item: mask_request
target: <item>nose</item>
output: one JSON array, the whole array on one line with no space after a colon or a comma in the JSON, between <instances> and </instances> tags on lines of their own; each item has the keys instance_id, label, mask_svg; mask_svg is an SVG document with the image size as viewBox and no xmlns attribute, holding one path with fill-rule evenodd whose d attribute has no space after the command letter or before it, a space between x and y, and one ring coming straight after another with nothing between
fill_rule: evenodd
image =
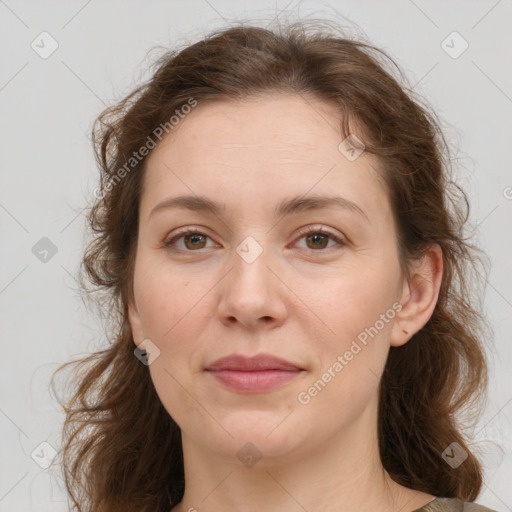
<instances>
[{"instance_id":1,"label":"nose","mask_svg":"<svg viewBox=\"0 0 512 512\"><path fill-rule=\"evenodd\" d=\"M270 329L280 326L285 321L287 314L287 307L286 292L290 293L284 283L277 264L269 255L269 251L253 239L246 244L242 243L233 254L229 262L230 270L220 284L220 298L217 312L220 320L227 325L232 326L237 323L250 330L265 328Z\"/></svg>"}]
</instances>

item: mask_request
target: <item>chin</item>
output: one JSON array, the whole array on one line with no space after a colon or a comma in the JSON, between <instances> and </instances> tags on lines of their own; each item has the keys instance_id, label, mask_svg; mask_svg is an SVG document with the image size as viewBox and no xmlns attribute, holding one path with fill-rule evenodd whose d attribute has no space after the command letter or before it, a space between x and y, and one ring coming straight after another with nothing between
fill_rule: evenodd
<instances>
[{"instance_id":1,"label":"chin","mask_svg":"<svg viewBox=\"0 0 512 512\"><path fill-rule=\"evenodd\" d=\"M217 418L222 427L215 422L206 427L210 434L206 440L204 435L205 429L196 429L197 441L206 445L207 449L214 451L223 458L236 458L245 464L245 460L258 460L258 465L262 466L274 460L288 456L301 448L307 441L298 429L296 422L292 419L296 412L287 416L289 412L285 413L267 412L254 410L234 413L229 417L220 418L212 411L213 416Z\"/></svg>"}]
</instances>

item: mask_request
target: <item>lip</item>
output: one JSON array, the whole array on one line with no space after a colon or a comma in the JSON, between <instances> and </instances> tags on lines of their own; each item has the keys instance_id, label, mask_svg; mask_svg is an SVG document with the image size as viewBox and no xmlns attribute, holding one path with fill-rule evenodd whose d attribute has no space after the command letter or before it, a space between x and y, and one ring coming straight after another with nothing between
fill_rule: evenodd
<instances>
[{"instance_id":1,"label":"lip","mask_svg":"<svg viewBox=\"0 0 512 512\"><path fill-rule=\"evenodd\" d=\"M269 354L261 354L251 357L235 354L217 360L209 365L206 369L210 371L217 371L226 370L250 372L274 370L293 371L299 371L303 369L288 361Z\"/></svg>"},{"instance_id":2,"label":"lip","mask_svg":"<svg viewBox=\"0 0 512 512\"><path fill-rule=\"evenodd\" d=\"M290 381L302 373L303 369L296 365L283 359L267 354L262 354L252 357L247 357L240 355L233 355L222 358L209 365L206 369L215 379L227 387L242 392L259 392L271 390Z\"/></svg>"}]
</instances>

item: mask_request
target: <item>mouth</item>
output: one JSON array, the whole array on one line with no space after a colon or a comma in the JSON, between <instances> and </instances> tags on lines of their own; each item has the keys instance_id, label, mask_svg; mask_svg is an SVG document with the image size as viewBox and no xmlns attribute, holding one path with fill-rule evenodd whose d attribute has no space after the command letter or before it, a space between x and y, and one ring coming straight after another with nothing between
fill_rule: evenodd
<instances>
[{"instance_id":1,"label":"mouth","mask_svg":"<svg viewBox=\"0 0 512 512\"><path fill-rule=\"evenodd\" d=\"M271 355L262 354L252 357L247 357L238 355L234 355L222 358L209 365L206 369L216 380L226 387L241 392L254 393L271 390L292 380L303 373L304 369L295 364Z\"/></svg>"}]
</instances>

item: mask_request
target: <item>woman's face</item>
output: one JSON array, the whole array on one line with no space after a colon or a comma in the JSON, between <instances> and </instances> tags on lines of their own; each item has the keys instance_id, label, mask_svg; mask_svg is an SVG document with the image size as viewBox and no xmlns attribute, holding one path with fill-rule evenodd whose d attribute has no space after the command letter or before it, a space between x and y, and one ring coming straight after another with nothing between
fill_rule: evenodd
<instances>
[{"instance_id":1,"label":"woman's face","mask_svg":"<svg viewBox=\"0 0 512 512\"><path fill-rule=\"evenodd\" d=\"M375 435L379 382L390 346L407 342L398 321L404 287L398 259L395 227L388 197L379 179L376 159L364 152L340 149L339 120L336 108L310 97L276 94L240 102L199 103L149 155L141 201L139 233L134 278L135 304L130 306L130 320L136 345L149 338L150 374L163 405L182 430L184 442L225 457L263 454L262 462L276 456L303 456L336 437ZM290 363L290 367L269 363L261 367L241 367L230 361L221 366L213 363L232 354L249 358L261 354L274 356ZM173 206L166 202L181 196L189 197ZM197 235L182 235L188 229ZM329 197L339 200L322 203ZM216 210L204 206L215 204Z\"/></svg>"}]
</instances>

